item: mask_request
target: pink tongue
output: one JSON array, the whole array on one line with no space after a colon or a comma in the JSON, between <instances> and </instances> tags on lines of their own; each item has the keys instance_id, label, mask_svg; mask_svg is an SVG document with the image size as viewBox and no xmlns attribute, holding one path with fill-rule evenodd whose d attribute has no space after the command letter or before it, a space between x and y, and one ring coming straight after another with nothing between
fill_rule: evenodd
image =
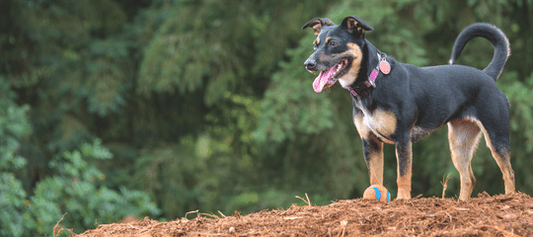
<instances>
[{"instance_id":1,"label":"pink tongue","mask_svg":"<svg viewBox=\"0 0 533 237\"><path fill-rule=\"evenodd\" d=\"M332 67L326 72L321 71L318 77L317 76L313 83L313 88L316 93L320 93L323 89L324 87L333 75L334 75L335 67L336 66Z\"/></svg>"}]
</instances>

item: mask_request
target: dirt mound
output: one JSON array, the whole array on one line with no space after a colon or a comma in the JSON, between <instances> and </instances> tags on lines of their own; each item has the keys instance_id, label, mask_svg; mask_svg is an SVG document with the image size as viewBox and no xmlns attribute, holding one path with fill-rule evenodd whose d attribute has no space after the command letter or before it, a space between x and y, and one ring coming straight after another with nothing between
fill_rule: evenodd
<instances>
[{"instance_id":1,"label":"dirt mound","mask_svg":"<svg viewBox=\"0 0 533 237\"><path fill-rule=\"evenodd\" d=\"M359 199L338 201L326 206L292 206L286 210L267 210L243 216L237 213L232 216L218 216L210 214L194 213L197 217L191 220L184 218L166 222L160 222L146 218L144 220L126 223L99 225L97 228L75 236L263 236L533 236L533 198L523 193L518 193L507 195L490 196L486 193L482 193L466 202L453 199L429 198L423 198L407 200L395 200L388 204Z\"/></svg>"}]
</instances>

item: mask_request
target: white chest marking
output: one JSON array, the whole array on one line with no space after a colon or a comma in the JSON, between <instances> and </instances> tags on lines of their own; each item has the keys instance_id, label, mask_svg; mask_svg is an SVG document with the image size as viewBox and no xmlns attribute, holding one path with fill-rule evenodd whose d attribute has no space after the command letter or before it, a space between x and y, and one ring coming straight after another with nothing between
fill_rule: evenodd
<instances>
[{"instance_id":1,"label":"white chest marking","mask_svg":"<svg viewBox=\"0 0 533 237\"><path fill-rule=\"evenodd\" d=\"M397 123L397 119L395 114L391 111L381 110L383 109L377 109L371 112L364 108L360 110L362 110L364 116L363 119L363 124L372 130L375 135L379 137L385 142L390 143L394 143L390 139L391 135L395 133Z\"/></svg>"}]
</instances>

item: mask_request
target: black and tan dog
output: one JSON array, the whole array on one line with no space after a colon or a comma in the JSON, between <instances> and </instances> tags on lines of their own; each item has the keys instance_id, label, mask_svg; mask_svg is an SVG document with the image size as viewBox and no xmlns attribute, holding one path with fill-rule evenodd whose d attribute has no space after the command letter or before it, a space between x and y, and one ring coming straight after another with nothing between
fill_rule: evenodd
<instances>
[{"instance_id":1,"label":"black and tan dog","mask_svg":"<svg viewBox=\"0 0 533 237\"><path fill-rule=\"evenodd\" d=\"M492 154L503 174L506 194L515 192L514 172L510 164L509 104L507 98L497 86L495 82L501 73L510 51L508 40L501 30L492 25L484 23L476 23L464 29L458 37L455 43L449 65L419 67L399 62L379 50L365 38L365 32L374 29L355 15L345 18L340 25L335 25L327 18L315 18L304 25L303 29L311 27L317 37L313 44L315 51L305 62L306 69L313 73L320 72L312 86L317 93L339 81L342 86L351 92L353 104L353 120L363 143L364 157L370 173L370 185L383 184L383 142L396 145L398 198L407 199L411 198L412 143L418 141L445 124L448 124L448 134L452 160L460 174L461 188L459 199L465 200L470 197L475 181L471 166L471 160L482 133ZM467 42L475 37L484 37L493 44L495 51L492 61L485 69L481 70L469 66L451 65L457 58Z\"/></svg>"}]
</instances>

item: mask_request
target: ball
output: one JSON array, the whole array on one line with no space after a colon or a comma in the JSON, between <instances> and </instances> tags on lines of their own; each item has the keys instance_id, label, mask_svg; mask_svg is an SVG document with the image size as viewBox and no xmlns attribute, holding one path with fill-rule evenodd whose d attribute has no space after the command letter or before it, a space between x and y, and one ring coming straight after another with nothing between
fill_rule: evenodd
<instances>
[{"instance_id":1,"label":"ball","mask_svg":"<svg viewBox=\"0 0 533 237\"><path fill-rule=\"evenodd\" d=\"M365 190L363 194L363 199L373 200L377 200L381 202L388 203L390 202L390 194L389 192L384 186L380 185L372 185Z\"/></svg>"}]
</instances>

